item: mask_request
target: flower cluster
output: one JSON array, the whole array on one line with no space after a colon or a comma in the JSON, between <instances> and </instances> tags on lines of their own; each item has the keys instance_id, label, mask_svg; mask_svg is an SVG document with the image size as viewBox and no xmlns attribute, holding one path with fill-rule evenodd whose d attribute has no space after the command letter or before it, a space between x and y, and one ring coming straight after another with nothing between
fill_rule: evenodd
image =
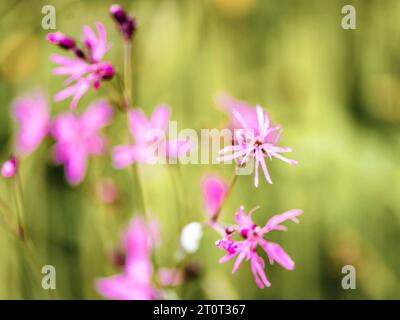
<instances>
[{"instance_id":1,"label":"flower cluster","mask_svg":"<svg viewBox=\"0 0 400 320\"><path fill-rule=\"evenodd\" d=\"M252 214L257 208L253 209L246 216L243 206L239 208L235 215L235 219L238 225L223 228L219 222L217 213L221 210L228 189L233 187L232 185L227 188L223 179L219 178L206 180L203 184L203 192L209 216L209 225L224 237L216 242L217 247L227 251L227 255L220 259L221 264L237 256L232 272L236 271L244 260L250 261L253 275L257 284L260 288L269 287L270 283L264 272L265 264L264 260L257 252L258 246L264 250L271 264L275 261L290 271L294 268L294 263L287 253L277 244L266 240L264 236L272 230L287 230L281 223L288 219L298 223L297 216L301 214L301 210L291 210L283 214L272 217L264 227L257 226L252 219ZM225 94L220 94L217 98L217 104L229 114L231 122L229 126L233 131L232 144L220 150L220 156L216 159L222 162L235 160L238 168L247 165L250 161L254 161L255 167L254 183L257 188L259 184L259 169L260 165L268 183L273 184L264 158L276 158L293 165L297 165L297 161L288 159L281 154L292 152L291 148L277 146L281 133L281 126L273 125L267 112L258 105L254 108ZM234 236L238 236L243 240L236 240Z\"/></svg>"},{"instance_id":2,"label":"flower cluster","mask_svg":"<svg viewBox=\"0 0 400 320\"><path fill-rule=\"evenodd\" d=\"M107 162L116 169L123 169L135 163L153 164L160 160L177 160L195 148L187 139L173 139L166 135L172 109L165 105L157 106L149 118L141 109L128 105L121 109L126 113L129 142L109 148L107 136L101 132L106 126L110 125L114 115L113 104L107 100L96 100L79 113L75 110L80 99L90 88L99 89L102 81L112 79L115 73L114 65L102 59L111 46L107 43L106 31L102 23L96 22L96 33L88 26L84 26L81 44L61 32L49 33L47 38L51 43L72 54L72 58L52 53L51 60L58 65L52 72L56 75L67 76L64 89L55 95L54 100L59 101L72 97L69 111L51 115L48 101L43 93L37 91L27 96L16 99L13 105L13 115L18 124L18 132L12 154L1 166L1 175L10 179L17 173L19 162L32 153L47 138L52 141L53 159L56 164L63 165L68 183L76 186L84 180L90 158L109 152L111 158ZM235 214L236 226L225 226L218 220L237 177L235 175L229 184L216 173L204 177L201 185L204 201L204 208L207 213L207 222L192 221L184 226L180 235L180 254L192 255L198 250L203 234L203 228L210 227L222 236L216 243L217 247L228 253L220 259L221 263L236 258L233 268L235 273L244 260L250 261L251 271L259 288L271 286L265 274L265 263L260 251L264 251L270 263L276 262L288 270L294 269L294 262L279 244L269 241L266 236L273 230L286 230L282 223L289 219L298 224L298 217L303 211L296 209L274 216L262 227L253 222L252 215L256 208L246 214L242 205ZM180 285L186 280L197 276L199 269L195 264L187 263L187 256L180 259L177 267L153 270L152 258L158 234L151 222L138 215L132 221L121 241L126 259L117 261L124 266L122 273L96 281L97 290L102 296L112 299L153 299L164 297L163 287ZM220 150L218 160L222 162L233 160L239 169L253 162L255 166L254 185L258 187L260 166L268 183L273 184L265 160L276 158L295 166L297 162L282 155L291 152L291 148L278 146L282 126L273 124L267 112L258 104L255 108L226 95L221 95L217 102L230 116L229 126L233 131L231 144ZM112 5L109 10L125 42L125 47L130 47L130 42L137 28L137 22L118 5ZM98 196L103 204L112 205L119 201L118 187L114 181L100 177L96 184ZM129 69L131 57L125 51L124 69ZM125 82L129 83L131 72L124 70ZM140 180L137 187L142 192ZM129 84L123 90L129 91Z\"/></svg>"}]
</instances>

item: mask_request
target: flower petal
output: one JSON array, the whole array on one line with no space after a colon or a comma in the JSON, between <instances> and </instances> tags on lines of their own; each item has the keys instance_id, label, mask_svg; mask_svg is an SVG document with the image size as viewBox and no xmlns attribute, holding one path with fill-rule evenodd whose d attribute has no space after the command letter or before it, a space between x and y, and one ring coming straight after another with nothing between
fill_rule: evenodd
<instances>
[{"instance_id":1,"label":"flower petal","mask_svg":"<svg viewBox=\"0 0 400 320\"><path fill-rule=\"evenodd\" d=\"M209 215L210 220L217 211L221 205L224 199L227 192L228 187L226 181L217 175L208 175L203 179L202 186L203 193L204 205Z\"/></svg>"}]
</instances>

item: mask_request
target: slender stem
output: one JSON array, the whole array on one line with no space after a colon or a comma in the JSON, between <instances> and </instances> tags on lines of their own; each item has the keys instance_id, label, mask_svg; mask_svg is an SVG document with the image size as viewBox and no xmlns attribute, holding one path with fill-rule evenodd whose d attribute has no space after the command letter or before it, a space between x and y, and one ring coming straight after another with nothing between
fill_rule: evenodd
<instances>
[{"instance_id":1,"label":"slender stem","mask_svg":"<svg viewBox=\"0 0 400 320\"><path fill-rule=\"evenodd\" d=\"M182 202L181 198L181 194L179 186L179 180L178 174L179 173L174 170L179 170L179 167L178 169L174 168L172 164L168 166L168 170L170 174L171 182L173 186L174 192L175 204L179 223L177 225L180 231L183 226L184 226L186 218L184 215L181 204ZM175 165L179 166L179 163Z\"/></svg>"},{"instance_id":2,"label":"slender stem","mask_svg":"<svg viewBox=\"0 0 400 320\"><path fill-rule=\"evenodd\" d=\"M24 219L26 218L24 214L24 202L23 195L22 184L18 170L15 177L15 178L13 182L14 186L14 196L16 208L17 221L18 225L18 231L23 240L24 239L26 238L26 231L24 227Z\"/></svg>"},{"instance_id":3,"label":"slender stem","mask_svg":"<svg viewBox=\"0 0 400 320\"><path fill-rule=\"evenodd\" d=\"M124 90L125 104L126 110L133 105L132 94L132 47L131 42L124 41L124 48ZM140 169L138 165L139 164L135 164L133 170L133 174L135 185L137 186L139 197L141 200L141 206L144 214L147 216L146 206L145 201L144 194L140 177ZM129 114L130 113L126 112L127 117L127 121L128 129L130 124L129 121Z\"/></svg>"},{"instance_id":4,"label":"slender stem","mask_svg":"<svg viewBox=\"0 0 400 320\"><path fill-rule=\"evenodd\" d=\"M137 163L132 166L133 175L134 183L137 187L137 190L139 194L138 197L140 199L141 203L141 209L143 210L143 214L145 215L148 220L149 218L148 216L147 218L147 213L145 199L143 190L142 185L140 172L140 168L138 163Z\"/></svg>"},{"instance_id":5,"label":"slender stem","mask_svg":"<svg viewBox=\"0 0 400 320\"><path fill-rule=\"evenodd\" d=\"M124 44L124 91L125 103L125 107L128 108L133 105L132 104L132 47L130 42L125 41Z\"/></svg>"},{"instance_id":6,"label":"slender stem","mask_svg":"<svg viewBox=\"0 0 400 320\"><path fill-rule=\"evenodd\" d=\"M10 208L9 208L7 204L4 200L0 199L0 215L4 223L8 228L11 233L18 237L20 237L20 234L17 226L13 225L12 221L8 218L11 216L12 216L12 212Z\"/></svg>"},{"instance_id":7,"label":"slender stem","mask_svg":"<svg viewBox=\"0 0 400 320\"><path fill-rule=\"evenodd\" d=\"M8 216L7 211L10 215L12 213L6 203L1 199L0 200L0 214L4 223L12 235L18 240L25 252L27 261L33 275L37 284L41 283L41 279L38 273L41 269L41 265L37 259L35 252L36 250L32 241L26 237L24 233L21 231L20 226L14 226L12 222L8 218L9 214ZM52 292L49 292L50 296L52 296Z\"/></svg>"},{"instance_id":8,"label":"slender stem","mask_svg":"<svg viewBox=\"0 0 400 320\"><path fill-rule=\"evenodd\" d=\"M213 223L217 222L218 219L221 213L221 212L227 201L237 180L237 176L236 171L235 171L232 176L228 187L227 192L221 204L214 215L211 222Z\"/></svg>"}]
</instances>

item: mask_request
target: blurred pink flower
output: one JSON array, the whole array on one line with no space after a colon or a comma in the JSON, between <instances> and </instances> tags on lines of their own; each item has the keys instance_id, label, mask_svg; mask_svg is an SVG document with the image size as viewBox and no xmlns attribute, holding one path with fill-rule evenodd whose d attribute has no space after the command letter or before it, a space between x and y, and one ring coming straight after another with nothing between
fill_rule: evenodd
<instances>
[{"instance_id":1,"label":"blurred pink flower","mask_svg":"<svg viewBox=\"0 0 400 320\"><path fill-rule=\"evenodd\" d=\"M279 141L281 130L280 126L272 126L269 118L267 114L261 107L257 105L255 110L242 106L244 108L238 108L234 106L231 111L234 119L240 127L235 129L234 134L234 144L223 148L219 153L221 156L216 159L219 161L229 161L235 159L239 159L239 166L245 165L249 159L254 158L255 164L255 171L254 184L258 188L258 171L260 164L268 183L272 183L264 158L268 157L271 161L273 156L292 165L296 165L297 161L288 159L282 156L281 153L287 153L292 151L291 148L278 147L277 144ZM255 128L254 117L257 119L257 125Z\"/></svg>"},{"instance_id":2,"label":"blurred pink flower","mask_svg":"<svg viewBox=\"0 0 400 320\"><path fill-rule=\"evenodd\" d=\"M48 35L48 40L53 43L57 44L66 49L71 50L75 53L75 58L70 58L56 54L51 54L51 60L60 66L53 70L53 74L58 75L67 75L70 77L64 82L64 86L71 85L55 95L54 100L60 101L72 96L71 109L76 108L78 101L87 91L92 84L95 90L100 87L100 81L111 79L114 74L113 66L107 62L100 62L109 48L106 41L106 32L104 26L100 23L96 23L98 37L89 26L83 26L83 43L86 48L87 54L77 47L72 39L67 37L60 33L53 33Z\"/></svg>"},{"instance_id":3,"label":"blurred pink flower","mask_svg":"<svg viewBox=\"0 0 400 320\"><path fill-rule=\"evenodd\" d=\"M167 140L165 138L167 128L170 116L170 110L168 106L161 105L155 109L150 119L148 121L145 115L140 109L136 109L129 112L129 126L130 132L135 141L135 144L129 145L121 145L113 148L113 161L114 167L120 169L128 166L136 162L147 163L153 163L159 159L159 156L163 156L168 159L176 159L189 151L191 147L188 141L183 139Z\"/></svg>"},{"instance_id":4,"label":"blurred pink flower","mask_svg":"<svg viewBox=\"0 0 400 320\"><path fill-rule=\"evenodd\" d=\"M285 226L280 225L283 221L291 220L298 224L297 217L303 212L298 209L294 209L279 215L274 216L268 221L264 227L256 226L252 220L251 215L258 208L255 208L246 215L242 206L235 215L235 221L239 224L230 231L222 240L217 241L216 245L220 248L225 250L229 253L220 259L221 264L237 256L232 273L236 272L243 260L250 260L252 273L259 288L269 287L270 283L267 279L264 270L265 265L264 260L255 252L259 245L266 253L271 265L275 261L290 271L294 269L294 263L285 251L276 243L265 240L264 237L267 233L273 230L286 230ZM237 241L232 239L234 233L239 235L245 240Z\"/></svg>"},{"instance_id":5,"label":"blurred pink flower","mask_svg":"<svg viewBox=\"0 0 400 320\"><path fill-rule=\"evenodd\" d=\"M12 156L2 164L1 169L1 174L6 178L10 178L14 176L17 170L17 161L15 157L13 156Z\"/></svg>"},{"instance_id":6,"label":"blurred pink flower","mask_svg":"<svg viewBox=\"0 0 400 320\"><path fill-rule=\"evenodd\" d=\"M16 153L23 155L27 155L34 151L40 144L47 134L50 126L50 113L47 100L41 91L36 91L26 96L17 98L13 103L13 113L16 120L19 124L19 129L16 144Z\"/></svg>"},{"instance_id":7,"label":"blurred pink flower","mask_svg":"<svg viewBox=\"0 0 400 320\"><path fill-rule=\"evenodd\" d=\"M125 300L148 300L156 298L157 292L151 283L152 271L152 264L150 258L151 251L153 246L152 232L143 219L138 217L133 219L128 229L124 235L122 240L122 244L126 252L126 258L125 269L123 273L107 278L99 279L96 284L98 292L105 297L110 299Z\"/></svg>"},{"instance_id":8,"label":"blurred pink flower","mask_svg":"<svg viewBox=\"0 0 400 320\"><path fill-rule=\"evenodd\" d=\"M228 187L226 181L217 175L208 175L203 179L202 184L203 195L204 201L204 205L208 213L211 221L217 212L223 201L227 192Z\"/></svg>"},{"instance_id":9,"label":"blurred pink flower","mask_svg":"<svg viewBox=\"0 0 400 320\"><path fill-rule=\"evenodd\" d=\"M96 155L104 153L105 139L99 134L99 130L103 127L107 125L111 118L112 114L112 109L107 102L99 100L91 104L85 112L78 116L70 112L59 115L54 121L51 128L51 133L56 140L55 149L55 159L57 163L65 165L66 176L68 181L72 184L78 184L84 179L89 155Z\"/></svg>"},{"instance_id":10,"label":"blurred pink flower","mask_svg":"<svg viewBox=\"0 0 400 320\"><path fill-rule=\"evenodd\" d=\"M96 193L98 198L102 203L107 204L112 204L116 203L119 199L119 191L117 186L115 182L111 179L106 178L108 179L103 179L96 184Z\"/></svg>"}]
</instances>

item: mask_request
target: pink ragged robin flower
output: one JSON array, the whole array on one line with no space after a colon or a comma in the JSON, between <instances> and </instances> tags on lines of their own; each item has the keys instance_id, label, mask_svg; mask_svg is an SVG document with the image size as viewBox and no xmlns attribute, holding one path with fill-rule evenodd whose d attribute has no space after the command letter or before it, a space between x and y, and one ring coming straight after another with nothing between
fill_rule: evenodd
<instances>
[{"instance_id":1,"label":"pink ragged robin flower","mask_svg":"<svg viewBox=\"0 0 400 320\"><path fill-rule=\"evenodd\" d=\"M122 245L126 252L125 268L123 273L107 278L99 279L96 284L98 292L103 296L109 299L122 300L149 300L157 298L157 292L151 283L152 273L152 264L150 259L151 251L154 245L154 240L151 229L142 218L134 218L124 236L122 240Z\"/></svg>"},{"instance_id":2,"label":"pink ragged robin flower","mask_svg":"<svg viewBox=\"0 0 400 320\"><path fill-rule=\"evenodd\" d=\"M281 130L281 126L273 126L267 113L257 104L256 110L240 105L241 109L233 106L231 112L235 121L235 127L240 127L234 129L233 144L222 149L219 153L221 156L216 159L219 161L226 161L237 160L239 166L243 166L249 161L254 159L255 163L255 172L254 183L257 188L259 181L258 175L259 165L261 167L268 183L272 184L265 160L265 158L269 158L270 160L274 157L295 166L297 161L288 159L280 154L291 152L291 148L277 146L280 136ZM253 120L256 116L257 123Z\"/></svg>"},{"instance_id":3,"label":"pink ragged robin flower","mask_svg":"<svg viewBox=\"0 0 400 320\"><path fill-rule=\"evenodd\" d=\"M53 122L51 129L51 133L56 141L55 148L55 161L60 164L64 164L67 180L72 184L79 184L85 176L88 159L89 155L98 155L103 153L105 148L105 139L100 134L99 130L108 124L112 115L112 108L104 101L100 100L91 104L80 116L70 112L58 115Z\"/></svg>"},{"instance_id":4,"label":"pink ragged robin flower","mask_svg":"<svg viewBox=\"0 0 400 320\"><path fill-rule=\"evenodd\" d=\"M242 206L235 215L235 220L238 225L227 229L225 237L215 243L218 247L227 251L227 255L220 259L220 263L225 262L237 256L232 272L235 273L243 261L245 259L251 263L251 270L257 284L260 288L269 287L270 283L267 278L264 271L265 264L263 259L259 256L256 250L259 246L264 250L271 265L275 261L288 270L293 270L295 265L293 261L285 251L281 248L279 244L269 241L264 238L266 234L273 230L286 230L286 227L280 224L288 219L298 223L297 217L303 212L298 209L294 209L279 215L274 216L270 218L264 227L257 226L252 219L252 214L258 207L253 209L246 215ZM244 240L234 240L233 237L236 234Z\"/></svg>"},{"instance_id":5,"label":"pink ragged robin flower","mask_svg":"<svg viewBox=\"0 0 400 320\"><path fill-rule=\"evenodd\" d=\"M51 54L51 60L59 66L52 71L56 75L67 75L68 77L64 84L66 86L71 85L55 95L54 100L60 101L72 96L71 109L76 108L77 104L80 99L88 90L92 85L94 89L99 89L101 80L110 80L114 75L114 67L108 62L102 62L103 57L108 50L109 46L106 41L106 32L104 26L100 22L96 23L97 36L89 26L83 26L83 41L84 49L79 48L73 39L66 36L59 32L48 34L47 38L51 43L56 44L67 50L73 51L75 56L71 58L55 54Z\"/></svg>"},{"instance_id":6,"label":"pink ragged robin flower","mask_svg":"<svg viewBox=\"0 0 400 320\"><path fill-rule=\"evenodd\" d=\"M48 133L50 126L50 112L48 102L44 94L40 91L35 91L28 95L16 99L13 104L13 113L14 117L19 124L19 128L16 141L16 153L20 155L27 155L34 151L37 148Z\"/></svg>"},{"instance_id":7,"label":"pink ragged robin flower","mask_svg":"<svg viewBox=\"0 0 400 320\"><path fill-rule=\"evenodd\" d=\"M167 106L161 105L155 109L149 121L140 109L135 109L129 112L129 126L130 132L135 141L135 144L117 146L113 148L113 163L115 168L120 169L124 168L136 162L150 164L154 163L162 157L169 159L178 159L182 154L186 154L191 149L190 142L184 139L175 139L167 140L165 137L170 115L170 110Z\"/></svg>"}]
</instances>

